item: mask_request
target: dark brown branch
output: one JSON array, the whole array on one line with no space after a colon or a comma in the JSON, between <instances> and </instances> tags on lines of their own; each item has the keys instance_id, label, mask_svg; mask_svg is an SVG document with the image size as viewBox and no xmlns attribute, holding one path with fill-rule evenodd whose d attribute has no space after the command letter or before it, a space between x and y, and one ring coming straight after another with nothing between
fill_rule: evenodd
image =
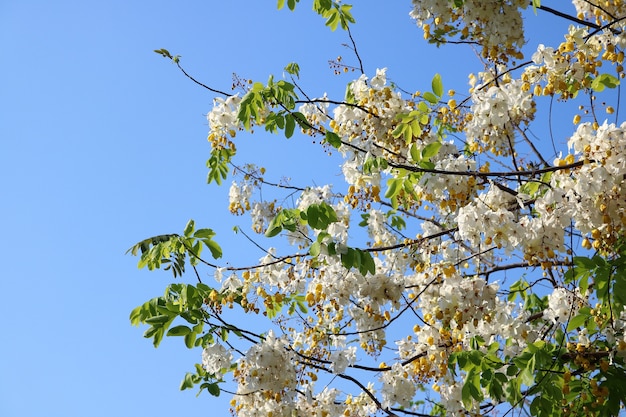
<instances>
[{"instance_id":1,"label":"dark brown branch","mask_svg":"<svg viewBox=\"0 0 626 417\"><path fill-rule=\"evenodd\" d=\"M186 72L180 64L178 60L174 60L174 61L178 67L183 73L185 76L198 85L214 93L219 94L220 94L227 97L233 95L210 87L204 84L197 80Z\"/></svg>"},{"instance_id":2,"label":"dark brown branch","mask_svg":"<svg viewBox=\"0 0 626 417\"><path fill-rule=\"evenodd\" d=\"M346 30L352 44L352 49L359 63L359 68L361 72L361 74L365 74L362 61L357 49L356 43L353 38L351 31L348 25L346 25Z\"/></svg>"},{"instance_id":3,"label":"dark brown branch","mask_svg":"<svg viewBox=\"0 0 626 417\"><path fill-rule=\"evenodd\" d=\"M557 10L544 5L541 5L536 8L543 11L544 11L557 16L573 22L595 29L600 29L601 27L593 22L589 22L567 14Z\"/></svg>"},{"instance_id":4,"label":"dark brown branch","mask_svg":"<svg viewBox=\"0 0 626 417\"><path fill-rule=\"evenodd\" d=\"M532 170L501 172L462 171L448 171L444 170L423 168L415 166L394 163L388 161L388 163L392 168L404 169L408 171L422 173L428 173L444 175L472 176L481 178L494 177L512 177L516 178L529 176L530 177L549 172L553 172L580 167L585 164L585 161L578 161L571 164L560 166L553 166L545 168Z\"/></svg>"}]
</instances>

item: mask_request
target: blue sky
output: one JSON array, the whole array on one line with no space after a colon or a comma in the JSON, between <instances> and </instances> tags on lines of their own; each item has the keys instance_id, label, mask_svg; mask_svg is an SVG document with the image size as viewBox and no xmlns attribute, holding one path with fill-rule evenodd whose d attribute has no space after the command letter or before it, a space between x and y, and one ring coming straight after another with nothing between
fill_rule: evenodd
<instances>
[{"instance_id":1,"label":"blue sky","mask_svg":"<svg viewBox=\"0 0 626 417\"><path fill-rule=\"evenodd\" d=\"M232 72L261 82L293 60L301 64L302 86L314 97L326 91L340 97L352 75L334 77L326 62L342 54L348 63L355 62L343 44L349 40L341 31L331 33L305 3L294 13L276 10L276 1L197 1L108 2L4 0L0 5L0 44L2 48L0 107L0 163L2 190L0 251L3 255L1 316L3 321L0 349L0 416L159 416L216 410L226 416L229 398L177 391L182 376L200 359L198 351L188 351L179 340L165 340L158 350L127 319L132 308L159 294L172 279L168 273L137 271L135 259L123 254L133 243L155 234L180 232L189 218L216 230L227 260L256 259L261 255L230 229L235 225L248 226L244 220L227 216L227 186L205 185L208 152L206 112L210 111L213 95L190 82L171 64L152 51L161 47L182 56L182 65L197 78L218 89L229 90ZM437 50L423 42L422 33L408 17L410 1L385 2L366 0L356 2L354 35L369 75L378 67L389 67L388 76L406 90L427 89L434 72L442 72L445 86L465 91L468 71L481 69L468 47ZM323 180L337 183L337 162L331 158L312 158L309 138L284 139L258 134L241 138L241 161L266 161L270 177L290 176L301 183Z\"/></svg>"}]
</instances>

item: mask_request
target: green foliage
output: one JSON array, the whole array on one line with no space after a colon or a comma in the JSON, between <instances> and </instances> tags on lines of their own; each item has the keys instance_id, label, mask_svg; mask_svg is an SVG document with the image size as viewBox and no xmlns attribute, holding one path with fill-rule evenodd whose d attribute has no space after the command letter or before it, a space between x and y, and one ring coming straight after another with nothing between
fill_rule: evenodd
<instances>
[{"instance_id":1,"label":"green foliage","mask_svg":"<svg viewBox=\"0 0 626 417\"><path fill-rule=\"evenodd\" d=\"M294 233L299 225L304 225L308 224L312 229L325 230L330 224L339 221L333 207L324 202L319 204L312 204L305 210L301 211L297 209L285 209L279 212L270 223L265 234L268 238L278 235L284 229Z\"/></svg>"},{"instance_id":2,"label":"green foliage","mask_svg":"<svg viewBox=\"0 0 626 417\"><path fill-rule=\"evenodd\" d=\"M172 56L169 51L163 48L162 49L154 50L154 52L160 55L173 61L174 63L178 64L180 59L180 55L178 55Z\"/></svg>"},{"instance_id":3,"label":"green foliage","mask_svg":"<svg viewBox=\"0 0 626 417\"><path fill-rule=\"evenodd\" d=\"M172 271L174 277L181 276L185 271L185 265L188 254L189 256L189 262L194 266L198 264L203 248L209 249L213 258L218 260L222 255L222 249L213 239L215 233L210 229L201 229L195 230L195 223L191 219L187 224L182 235L174 234L161 235L149 238L142 241L129 248L126 253L130 253L134 256L141 255L138 264L139 269L146 267L150 270L158 269L165 265L163 269Z\"/></svg>"},{"instance_id":4,"label":"green foliage","mask_svg":"<svg viewBox=\"0 0 626 417\"><path fill-rule=\"evenodd\" d=\"M207 182L210 183L214 181L217 185L221 185L222 181L227 178L229 170L229 163L234 155L234 151L224 148L214 148L211 152L211 157L207 161L206 165L209 170L207 178Z\"/></svg>"},{"instance_id":5,"label":"green foliage","mask_svg":"<svg viewBox=\"0 0 626 417\"><path fill-rule=\"evenodd\" d=\"M180 385L180 390L190 389L199 384L199 390L196 396L198 396L205 390L209 392L212 396L218 397L221 392L219 385L222 379L216 379L216 376L210 374L199 364L195 364L195 373L188 372L184 378Z\"/></svg>"},{"instance_id":6,"label":"green foliage","mask_svg":"<svg viewBox=\"0 0 626 417\"><path fill-rule=\"evenodd\" d=\"M300 1L298 0L287 0L287 3L288 7L291 11L295 10L295 5ZM285 0L278 0L277 8L279 9L279 10L283 8L285 3Z\"/></svg>"},{"instance_id":7,"label":"green foliage","mask_svg":"<svg viewBox=\"0 0 626 417\"><path fill-rule=\"evenodd\" d=\"M415 186L423 174L423 173L410 172L402 169L397 169L398 173L387 180L387 190L384 197L390 199L392 207L395 211L401 203L406 208L410 206L411 202L419 198L415 190ZM419 165L425 168L430 168L431 166L429 161L422 161Z\"/></svg>"},{"instance_id":8,"label":"green foliage","mask_svg":"<svg viewBox=\"0 0 626 417\"><path fill-rule=\"evenodd\" d=\"M435 96L439 99L443 96L443 86L441 76L439 73L435 74L431 82L432 91Z\"/></svg>"},{"instance_id":9,"label":"green foliage","mask_svg":"<svg viewBox=\"0 0 626 417\"><path fill-rule=\"evenodd\" d=\"M402 137L407 145L413 142L414 138L419 138L422 134L422 127L428 125L430 118L431 109L429 105L434 106L438 104L443 94L443 86L440 74L435 74L431 82L432 92L426 91L422 97L427 101L422 101L418 103L418 108L405 114L400 114L397 118L399 122L391 135L396 138Z\"/></svg>"},{"instance_id":10,"label":"green foliage","mask_svg":"<svg viewBox=\"0 0 626 417\"><path fill-rule=\"evenodd\" d=\"M294 110L297 98L294 84L281 80L276 83L271 75L266 86L258 82L254 83L252 87L242 99L238 114L238 118L247 130L251 129L253 124L263 125L266 131L275 133L279 130L284 130L285 135L288 139L294 135L296 125L303 129L312 128L303 114ZM297 64L292 63L285 67L286 72L296 75L300 72Z\"/></svg>"},{"instance_id":11,"label":"green foliage","mask_svg":"<svg viewBox=\"0 0 626 417\"><path fill-rule=\"evenodd\" d=\"M329 0L314 0L313 6L313 10L326 19L326 26L330 27L332 31L335 31L340 24L343 30L347 30L350 23L355 23L355 21L350 11L351 11L352 6L347 4L342 4L338 2Z\"/></svg>"},{"instance_id":12,"label":"green foliage","mask_svg":"<svg viewBox=\"0 0 626 417\"><path fill-rule=\"evenodd\" d=\"M336 134L332 132L328 131L325 134L325 142L337 149L342 145L342 143L340 137Z\"/></svg>"},{"instance_id":13,"label":"green foliage","mask_svg":"<svg viewBox=\"0 0 626 417\"><path fill-rule=\"evenodd\" d=\"M154 346L158 347L164 336L173 337L184 337L186 346L190 349L196 345L196 336L202 332L204 325L203 320L206 314L202 308L204 298L208 296L212 289L201 284L197 287L185 284L172 284L166 288L164 296L154 298L133 310L130 315L131 324L135 325L146 324L150 326L143 335L147 338L152 338ZM175 319L180 317L193 327L178 325L170 328Z\"/></svg>"},{"instance_id":14,"label":"green foliage","mask_svg":"<svg viewBox=\"0 0 626 417\"><path fill-rule=\"evenodd\" d=\"M386 170L388 167L388 163L386 159L382 157L370 157L363 163L363 170L364 174L370 174Z\"/></svg>"},{"instance_id":15,"label":"green foliage","mask_svg":"<svg viewBox=\"0 0 626 417\"><path fill-rule=\"evenodd\" d=\"M408 144L412 142L414 138L419 138L422 133L422 126L424 126L428 123L430 110L424 102L419 102L417 111L416 109L406 114L402 114L397 117L399 122L391 135L395 138L403 137L406 144Z\"/></svg>"},{"instance_id":16,"label":"green foliage","mask_svg":"<svg viewBox=\"0 0 626 417\"><path fill-rule=\"evenodd\" d=\"M556 360L562 352L559 347L541 340L529 344L522 352L506 364L498 355L501 346L496 341L487 346L482 338L476 337L472 341L472 350L453 353L448 362L449 369L456 375L457 368L465 373L464 384L462 390L462 400L465 406L469 408L475 403L480 403L484 398L485 389L492 400L499 401L505 400L512 404L521 405L521 400L525 397L531 399L531 415L544 416L551 416L558 409L563 397L563 380L561 364Z\"/></svg>"},{"instance_id":17,"label":"green foliage","mask_svg":"<svg viewBox=\"0 0 626 417\"><path fill-rule=\"evenodd\" d=\"M616 88L620 83L619 79L612 75L608 74L600 74L592 81L591 86L592 90L596 92L602 92L606 88Z\"/></svg>"},{"instance_id":18,"label":"green foliage","mask_svg":"<svg viewBox=\"0 0 626 417\"><path fill-rule=\"evenodd\" d=\"M284 68L286 72L298 78L299 76L299 74L300 68L298 64L294 62L290 63Z\"/></svg>"},{"instance_id":19,"label":"green foliage","mask_svg":"<svg viewBox=\"0 0 626 417\"><path fill-rule=\"evenodd\" d=\"M368 273L374 275L376 270L375 265L373 258L369 252L360 249L347 247L345 251L341 253L341 260L342 264L345 268L349 269L353 267L357 269L362 275L366 275Z\"/></svg>"},{"instance_id":20,"label":"green foliage","mask_svg":"<svg viewBox=\"0 0 626 417\"><path fill-rule=\"evenodd\" d=\"M551 172L547 172L542 175L539 181L531 181L524 183L520 189L520 192L528 195L532 198L536 198L541 196L550 188L546 185L549 184L553 173Z\"/></svg>"},{"instance_id":21,"label":"green foliage","mask_svg":"<svg viewBox=\"0 0 626 417\"><path fill-rule=\"evenodd\" d=\"M301 218L313 228L319 230L325 230L330 224L338 221L338 218L333 207L324 202L317 204L313 204L308 207L306 211L301 211Z\"/></svg>"},{"instance_id":22,"label":"green foliage","mask_svg":"<svg viewBox=\"0 0 626 417\"><path fill-rule=\"evenodd\" d=\"M287 230L291 232L295 232L299 223L300 225L301 223L300 211L296 209L284 209L278 213L270 223L265 233L265 237L273 237L279 234L283 229Z\"/></svg>"},{"instance_id":23,"label":"green foliage","mask_svg":"<svg viewBox=\"0 0 626 417\"><path fill-rule=\"evenodd\" d=\"M565 283L575 283L580 290L581 294L587 294L592 280L594 285L595 295L603 306L607 308L612 304L614 311L621 311L626 304L626 255L622 249L618 256L611 259L607 259L598 254L590 258L579 256L573 258L574 266L567 271L565 275Z\"/></svg>"},{"instance_id":24,"label":"green foliage","mask_svg":"<svg viewBox=\"0 0 626 417\"><path fill-rule=\"evenodd\" d=\"M347 30L349 24L355 23L355 20L351 13L352 5L344 4L338 1L326 0L313 0L313 10L321 16L326 19L326 26L330 27L333 32L341 25L342 29ZM296 5L300 0L287 0L287 5L290 11L295 10ZM277 7L279 10L284 8L285 0L278 0Z\"/></svg>"}]
</instances>

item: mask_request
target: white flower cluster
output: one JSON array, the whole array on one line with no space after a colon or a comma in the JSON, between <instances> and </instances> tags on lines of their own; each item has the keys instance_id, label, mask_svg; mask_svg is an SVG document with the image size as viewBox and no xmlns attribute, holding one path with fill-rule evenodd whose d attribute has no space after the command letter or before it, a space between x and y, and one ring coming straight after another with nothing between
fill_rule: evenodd
<instances>
[{"instance_id":1,"label":"white flower cluster","mask_svg":"<svg viewBox=\"0 0 626 417\"><path fill-rule=\"evenodd\" d=\"M621 19L615 19L616 16L619 17L626 15L626 3L620 0L615 1L585 0L572 0L573 5L575 6L578 17L581 18L594 19L599 25L603 22L614 22L614 27L619 26L624 27L624 21Z\"/></svg>"},{"instance_id":2,"label":"white flower cluster","mask_svg":"<svg viewBox=\"0 0 626 417\"><path fill-rule=\"evenodd\" d=\"M595 129L591 123L581 123L569 141L570 148L586 163L572 172L559 171L552 176L551 185L559 189L563 197L561 202L563 209L575 221L575 227L584 233L591 233L594 239L603 240L610 244L614 243L618 233L626 227L626 156L626 122L619 127L606 121ZM556 160L556 164L561 164L562 160Z\"/></svg>"},{"instance_id":3,"label":"white flower cluster","mask_svg":"<svg viewBox=\"0 0 626 417\"><path fill-rule=\"evenodd\" d=\"M543 312L544 317L556 323L566 324L572 317L576 316L578 310L582 307L581 303L583 299L579 293L573 293L563 288L560 287L555 289L548 297L549 307Z\"/></svg>"},{"instance_id":4,"label":"white flower cluster","mask_svg":"<svg viewBox=\"0 0 626 417\"><path fill-rule=\"evenodd\" d=\"M524 0L465 0L458 8L453 1L424 0L413 0L413 9L410 15L424 31L425 38L430 39L434 30L440 30L452 37L458 34L457 28L460 22L461 28L460 39L477 40L483 48L482 56L495 60L506 60L508 56L521 57L519 51L525 42L521 9L527 9L528 2Z\"/></svg>"},{"instance_id":5,"label":"white flower cluster","mask_svg":"<svg viewBox=\"0 0 626 417\"><path fill-rule=\"evenodd\" d=\"M418 385L409 376L409 368L402 365L396 362L392 366L391 370L383 372L381 376L382 388L381 392L383 399L382 404L383 408L391 407L397 404L406 408L410 407L416 393Z\"/></svg>"},{"instance_id":6,"label":"white flower cluster","mask_svg":"<svg viewBox=\"0 0 626 417\"><path fill-rule=\"evenodd\" d=\"M408 102L402 98L401 93L393 90L386 85L386 68L376 70L376 74L370 81L365 74L351 83L349 88L350 93L355 104L344 104L336 106L333 111L333 120L329 123L332 130L342 138L358 148L367 152L372 156L380 156L382 151L374 146L374 142L385 145L382 147L390 149L397 146L406 148L402 140L395 140L391 134L395 126L399 114L407 113L413 109ZM344 147L340 148L345 155L351 149ZM406 149L401 151L398 147L394 152L406 153ZM349 184L357 184L354 180ZM346 158L350 161L354 158Z\"/></svg>"},{"instance_id":7,"label":"white flower cluster","mask_svg":"<svg viewBox=\"0 0 626 417\"><path fill-rule=\"evenodd\" d=\"M472 114L471 120L467 124L465 131L472 151L478 150L478 143L493 154L506 156L511 154L513 150L513 143L516 127L529 122L534 118L535 108L535 103L531 93L522 91L523 83L519 80L514 80L508 83L498 86L492 86L487 89L475 89L472 95L473 104L471 108Z\"/></svg>"},{"instance_id":8,"label":"white flower cluster","mask_svg":"<svg viewBox=\"0 0 626 417\"><path fill-rule=\"evenodd\" d=\"M253 186L248 182L240 183L233 181L229 190L229 211L234 214L241 215L250 209L250 201L252 194L253 190Z\"/></svg>"},{"instance_id":9,"label":"white flower cluster","mask_svg":"<svg viewBox=\"0 0 626 417\"><path fill-rule=\"evenodd\" d=\"M488 247L493 245L504 249L509 253L523 242L525 235L524 231L517 221L515 213L507 209L513 204L517 204L515 198L492 185L487 193L481 194L470 203L460 208L457 218L460 237L470 242L473 246L478 246L484 243Z\"/></svg>"},{"instance_id":10,"label":"white flower cluster","mask_svg":"<svg viewBox=\"0 0 626 417\"><path fill-rule=\"evenodd\" d=\"M446 374L446 355L441 355L448 349L452 349L458 344L465 349L469 348L472 337L480 335L488 344L510 338L515 342L506 348L506 355L514 355L525 347L527 338L533 334L532 325L527 323L525 314L521 313L516 306L500 299L497 294L499 287L494 283L490 284L481 278L464 278L449 266L443 266L443 273L437 283L433 283L433 277L426 273L418 273L410 281L419 288L423 288L416 305L422 312L426 326L414 328L417 341L406 340L399 345L399 356L405 358L419 354L426 355L419 365L424 380Z\"/></svg>"},{"instance_id":11,"label":"white flower cluster","mask_svg":"<svg viewBox=\"0 0 626 417\"><path fill-rule=\"evenodd\" d=\"M344 373L348 366L354 365L356 361L356 347L352 346L348 347L346 345L346 336L331 336L333 349L331 352L329 360L331 361L330 369L336 374Z\"/></svg>"},{"instance_id":12,"label":"white flower cluster","mask_svg":"<svg viewBox=\"0 0 626 417\"><path fill-rule=\"evenodd\" d=\"M415 188L418 195L422 195L429 201L441 201L445 200L454 201L451 206L451 211L455 211L457 207L463 205L474 195L476 182L474 178L468 175L443 175L426 173L421 178ZM476 168L476 160L467 158L465 155L450 155L435 162L435 170L450 172L458 172L462 173L474 171Z\"/></svg>"},{"instance_id":13,"label":"white flower cluster","mask_svg":"<svg viewBox=\"0 0 626 417\"><path fill-rule=\"evenodd\" d=\"M626 36L623 32L614 33L609 30L597 31L590 35L586 28L570 26L564 40L557 49L540 44L532 56L533 65L527 66L522 74L523 88L532 91L535 96L559 94L562 99L569 99L575 97L580 90L592 87L592 82L599 74L599 69L603 66L603 61L616 64L618 72L623 70L624 50L626 46ZM539 83L544 83L543 87Z\"/></svg>"},{"instance_id":14,"label":"white flower cluster","mask_svg":"<svg viewBox=\"0 0 626 417\"><path fill-rule=\"evenodd\" d=\"M394 245L397 241L396 235L391 232L386 225L387 219L384 213L379 210L373 209L369 211L369 215L367 219L368 233L373 240L373 246Z\"/></svg>"},{"instance_id":15,"label":"white flower cluster","mask_svg":"<svg viewBox=\"0 0 626 417\"><path fill-rule=\"evenodd\" d=\"M309 124L314 127L318 128L326 123L330 120L328 110L330 104L326 101L328 96L324 95L321 99L314 99L310 102L305 103L300 106L298 110L306 119Z\"/></svg>"},{"instance_id":16,"label":"white flower cluster","mask_svg":"<svg viewBox=\"0 0 626 417\"><path fill-rule=\"evenodd\" d=\"M237 94L224 99L215 97L212 110L207 114L207 118L210 128L210 136L213 134L219 137L234 136L236 131L241 127L241 123L238 119L239 106L242 99Z\"/></svg>"},{"instance_id":17,"label":"white flower cluster","mask_svg":"<svg viewBox=\"0 0 626 417\"><path fill-rule=\"evenodd\" d=\"M216 342L205 347L202 353L202 364L206 371L212 374L219 374L222 369L227 369L230 367L233 357L232 353L219 343Z\"/></svg>"},{"instance_id":18,"label":"white flower cluster","mask_svg":"<svg viewBox=\"0 0 626 417\"><path fill-rule=\"evenodd\" d=\"M239 383L237 392L244 399L250 397L248 394L263 392L276 393L284 393L286 399L290 399L295 394L294 389L297 384L297 375L291 356L284 341L274 335L270 329L264 341L251 347L239 363L237 377Z\"/></svg>"},{"instance_id":19,"label":"white flower cluster","mask_svg":"<svg viewBox=\"0 0 626 417\"><path fill-rule=\"evenodd\" d=\"M267 226L276 215L276 211L275 202L258 201L253 203L250 213L251 220L252 224L251 226L253 230L257 233L263 233L266 229Z\"/></svg>"}]
</instances>

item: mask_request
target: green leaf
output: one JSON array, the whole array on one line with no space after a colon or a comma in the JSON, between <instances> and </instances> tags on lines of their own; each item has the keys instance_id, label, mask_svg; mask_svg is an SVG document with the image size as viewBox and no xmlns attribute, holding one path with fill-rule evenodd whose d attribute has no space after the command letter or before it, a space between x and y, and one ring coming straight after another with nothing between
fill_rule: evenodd
<instances>
[{"instance_id":1,"label":"green leaf","mask_svg":"<svg viewBox=\"0 0 626 417\"><path fill-rule=\"evenodd\" d=\"M430 92L425 92L422 97L432 104L436 104L439 102L439 98L434 94Z\"/></svg>"},{"instance_id":2,"label":"green leaf","mask_svg":"<svg viewBox=\"0 0 626 417\"><path fill-rule=\"evenodd\" d=\"M275 224L275 218L270 224L267 229L265 233L266 238L267 237L273 237L279 234L282 230L282 226L279 224Z\"/></svg>"},{"instance_id":3,"label":"green leaf","mask_svg":"<svg viewBox=\"0 0 626 417\"><path fill-rule=\"evenodd\" d=\"M387 190L385 194L385 198L391 198L397 195L401 189L403 181L402 179L396 178L391 178L387 180Z\"/></svg>"},{"instance_id":4,"label":"green leaf","mask_svg":"<svg viewBox=\"0 0 626 417\"><path fill-rule=\"evenodd\" d=\"M211 229L206 228L202 229L199 229L194 232L193 237L198 238L206 238L211 239L216 233Z\"/></svg>"},{"instance_id":5,"label":"green leaf","mask_svg":"<svg viewBox=\"0 0 626 417\"><path fill-rule=\"evenodd\" d=\"M338 149L342 144L341 140L339 136L333 132L327 131L325 135L325 141L330 145Z\"/></svg>"},{"instance_id":6,"label":"green leaf","mask_svg":"<svg viewBox=\"0 0 626 417\"><path fill-rule=\"evenodd\" d=\"M354 249L350 248L348 248L346 252L341 254L341 260L342 264L346 269L350 269L354 266L355 258L355 253Z\"/></svg>"},{"instance_id":7,"label":"green leaf","mask_svg":"<svg viewBox=\"0 0 626 417\"><path fill-rule=\"evenodd\" d=\"M195 224L193 220L189 220L185 228L183 233L185 237L190 237L193 232L194 232Z\"/></svg>"},{"instance_id":8,"label":"green leaf","mask_svg":"<svg viewBox=\"0 0 626 417\"><path fill-rule=\"evenodd\" d=\"M154 52L166 58L172 59L173 58L169 51L163 48L162 49L154 50Z\"/></svg>"},{"instance_id":9,"label":"green leaf","mask_svg":"<svg viewBox=\"0 0 626 417\"><path fill-rule=\"evenodd\" d=\"M376 268L374 260L372 256L369 252L364 251L360 251L360 260L359 271L364 277L368 273L374 275L376 271Z\"/></svg>"},{"instance_id":10,"label":"green leaf","mask_svg":"<svg viewBox=\"0 0 626 417\"><path fill-rule=\"evenodd\" d=\"M295 130L295 126L296 124L293 115L290 114L285 117L285 134L286 138L291 138L293 135Z\"/></svg>"},{"instance_id":11,"label":"green leaf","mask_svg":"<svg viewBox=\"0 0 626 417\"><path fill-rule=\"evenodd\" d=\"M299 74L300 68L298 64L294 62L292 62L285 66L285 71L288 73L297 77L299 77Z\"/></svg>"},{"instance_id":12,"label":"green leaf","mask_svg":"<svg viewBox=\"0 0 626 417\"><path fill-rule=\"evenodd\" d=\"M404 123L399 123L396 127L392 132L392 136L395 138L397 138L403 135L404 130L406 126Z\"/></svg>"},{"instance_id":13,"label":"green leaf","mask_svg":"<svg viewBox=\"0 0 626 417\"><path fill-rule=\"evenodd\" d=\"M422 149L421 154L421 159L425 159L427 160L431 158L437 154L443 143L439 142L434 142L427 145Z\"/></svg>"},{"instance_id":14,"label":"green leaf","mask_svg":"<svg viewBox=\"0 0 626 417\"><path fill-rule=\"evenodd\" d=\"M309 250L309 254L313 257L317 257L320 254L321 250L321 246L320 242L316 241L311 246Z\"/></svg>"},{"instance_id":15,"label":"green leaf","mask_svg":"<svg viewBox=\"0 0 626 417\"><path fill-rule=\"evenodd\" d=\"M187 389L193 388L194 384L194 374L187 372L183 380L181 382L180 389L181 391Z\"/></svg>"},{"instance_id":16,"label":"green leaf","mask_svg":"<svg viewBox=\"0 0 626 417\"><path fill-rule=\"evenodd\" d=\"M434 76L431 83L433 93L440 99L443 95L443 86L442 82L441 75L437 73Z\"/></svg>"},{"instance_id":17,"label":"green leaf","mask_svg":"<svg viewBox=\"0 0 626 417\"><path fill-rule=\"evenodd\" d=\"M152 325L156 325L155 324L159 325L163 325L164 324L170 320L170 316L168 315L158 315L145 319L145 323Z\"/></svg>"},{"instance_id":18,"label":"green leaf","mask_svg":"<svg viewBox=\"0 0 626 417\"><path fill-rule=\"evenodd\" d=\"M609 74L600 74L592 81L591 86L592 90L598 92L602 92L606 88L613 88L617 87L620 83L619 79Z\"/></svg>"},{"instance_id":19,"label":"green leaf","mask_svg":"<svg viewBox=\"0 0 626 417\"><path fill-rule=\"evenodd\" d=\"M571 331L579 327L584 327L586 321L591 317L589 308L585 307L580 309L577 315L571 318L567 326L567 332Z\"/></svg>"},{"instance_id":20,"label":"green leaf","mask_svg":"<svg viewBox=\"0 0 626 417\"><path fill-rule=\"evenodd\" d=\"M203 244L210 250L211 254L214 259L220 259L223 253L221 247L214 241L210 239L202 239Z\"/></svg>"},{"instance_id":21,"label":"green leaf","mask_svg":"<svg viewBox=\"0 0 626 417\"><path fill-rule=\"evenodd\" d=\"M411 147L410 150L410 154L413 161L417 163L421 161L421 154L417 147L418 146L414 143Z\"/></svg>"},{"instance_id":22,"label":"green leaf","mask_svg":"<svg viewBox=\"0 0 626 417\"><path fill-rule=\"evenodd\" d=\"M192 332L192 330L188 327L184 325L178 325L180 326L176 326L169 329L166 335L169 336L184 336Z\"/></svg>"},{"instance_id":23,"label":"green leaf","mask_svg":"<svg viewBox=\"0 0 626 417\"><path fill-rule=\"evenodd\" d=\"M220 389L218 384L216 383L210 383L206 388L207 390L212 396L219 397L220 393Z\"/></svg>"}]
</instances>

